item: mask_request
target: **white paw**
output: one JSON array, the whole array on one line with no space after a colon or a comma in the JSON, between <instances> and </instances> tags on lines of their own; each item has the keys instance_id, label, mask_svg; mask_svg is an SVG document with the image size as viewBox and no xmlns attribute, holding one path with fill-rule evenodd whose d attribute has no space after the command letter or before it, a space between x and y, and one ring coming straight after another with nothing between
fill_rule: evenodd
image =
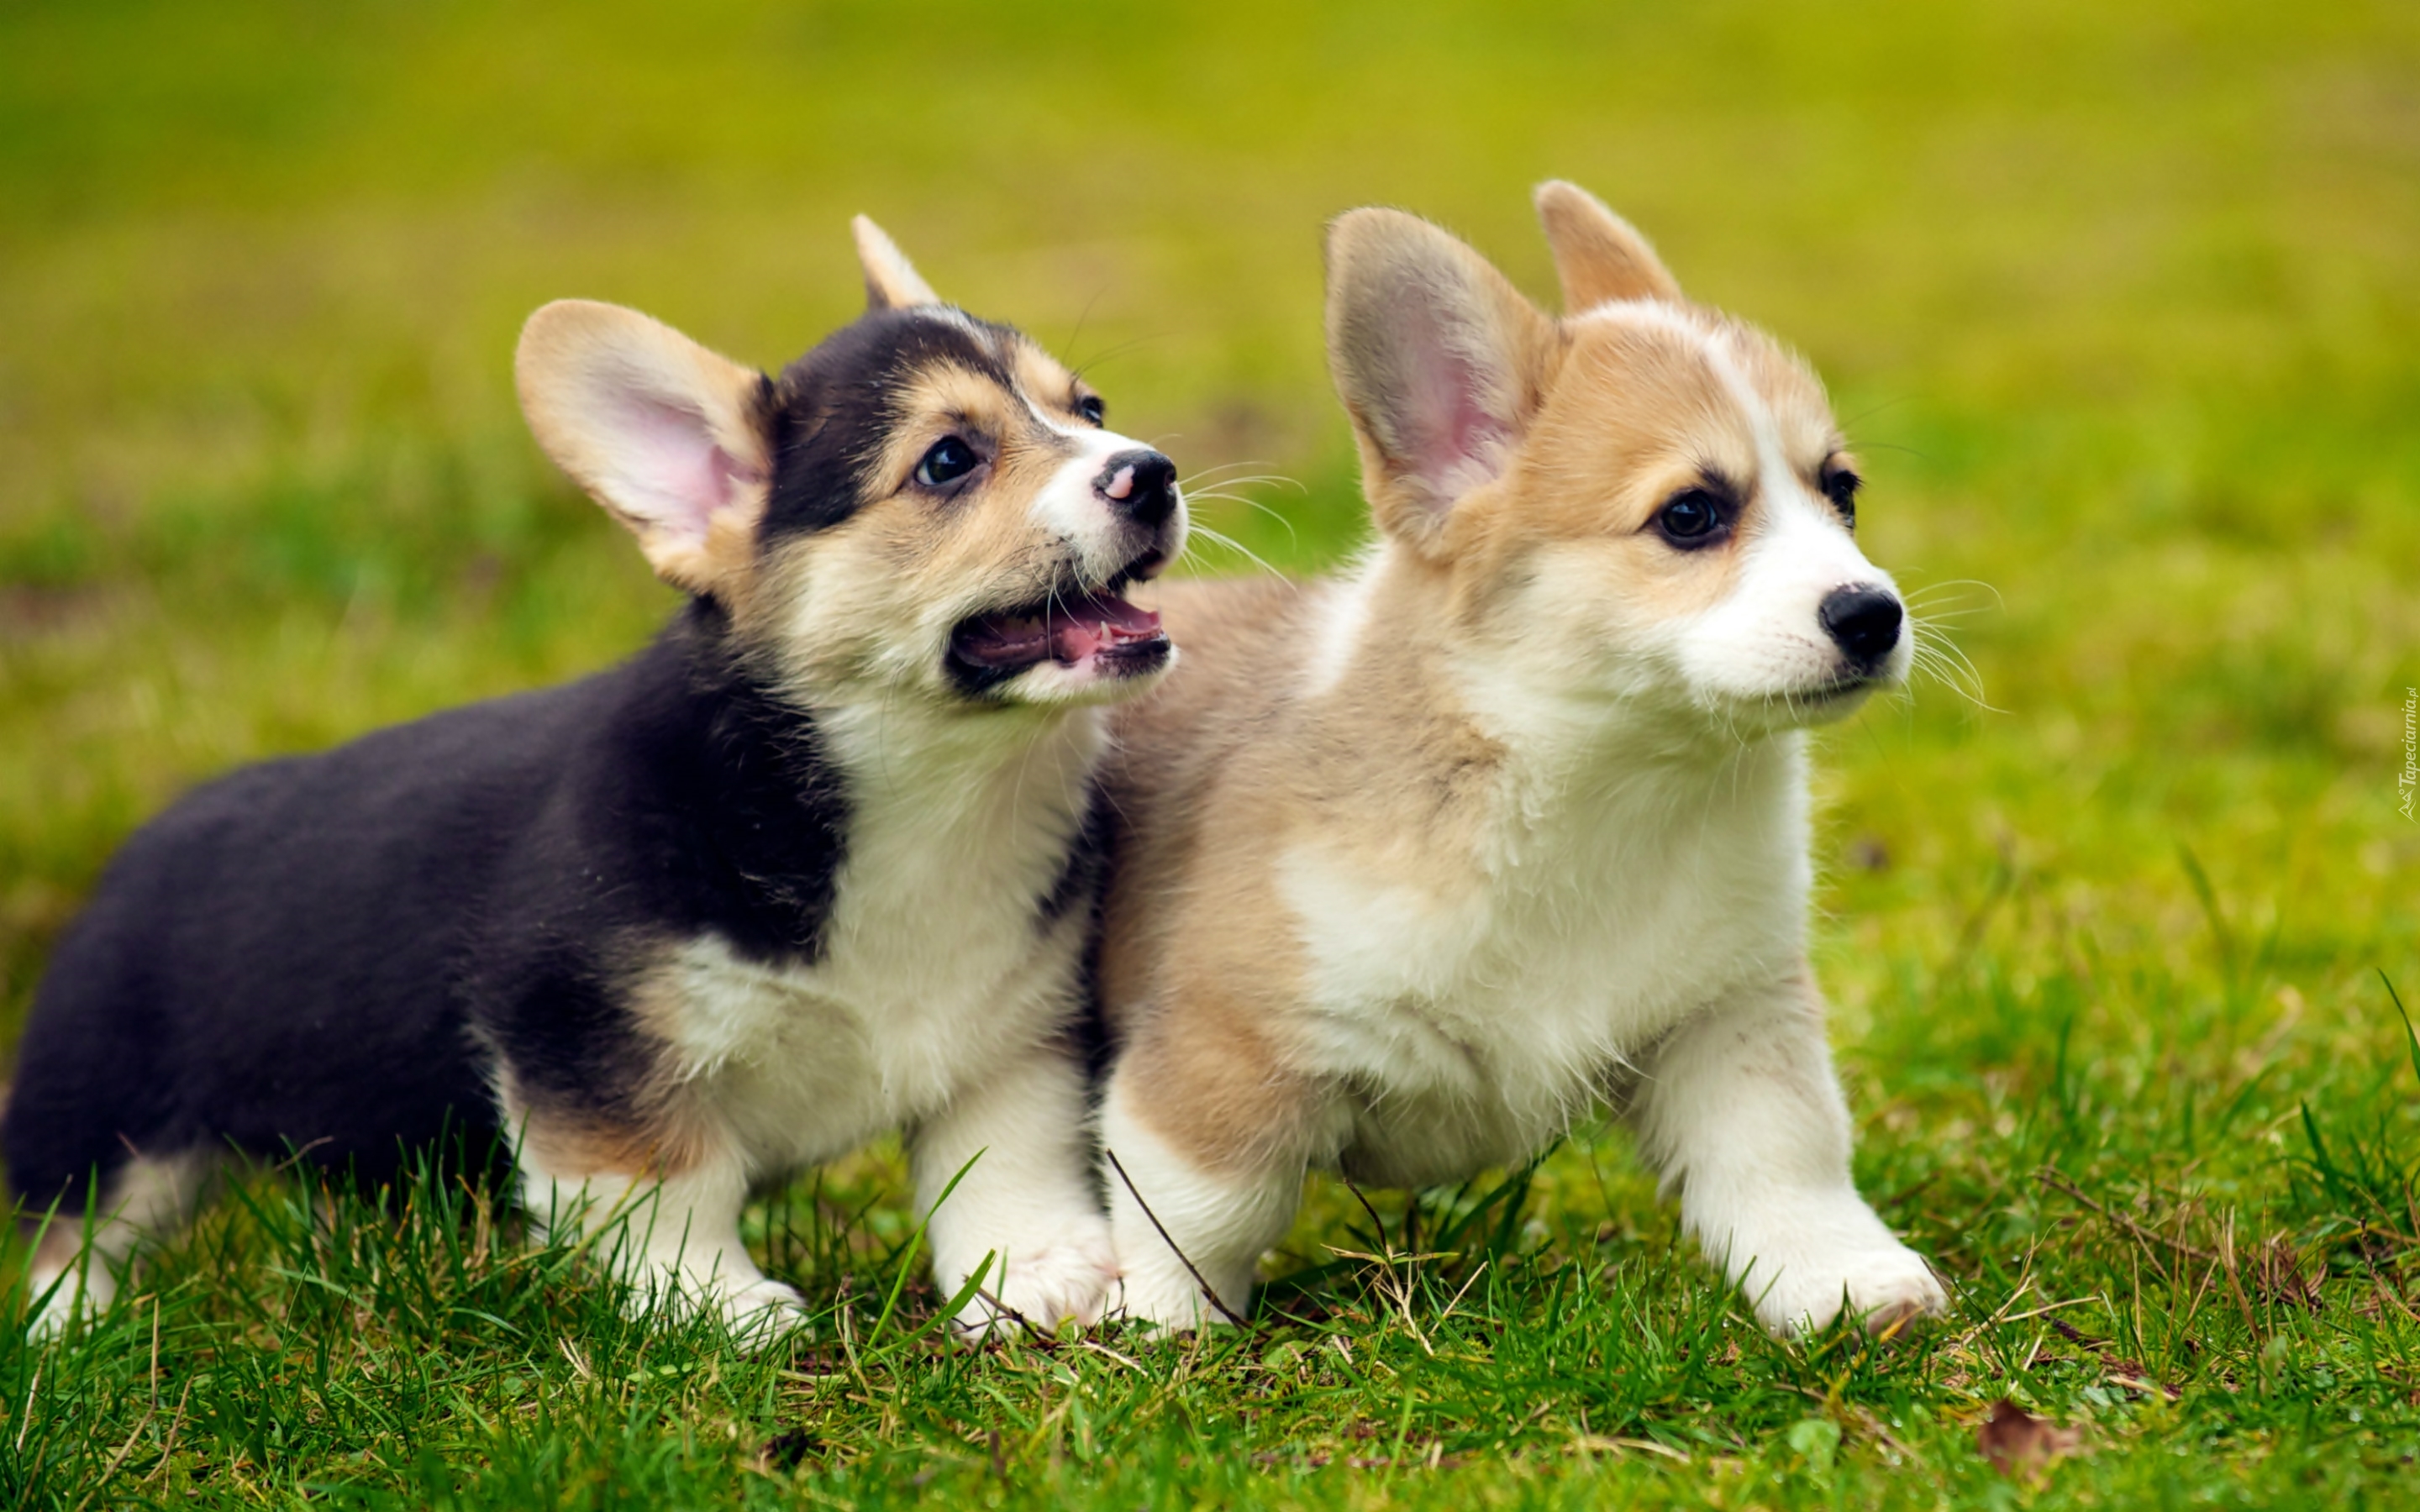
<instances>
[{"instance_id":1,"label":"white paw","mask_svg":"<svg viewBox=\"0 0 2420 1512\"><path fill-rule=\"evenodd\" d=\"M737 1288L719 1288L712 1302L735 1340L751 1349L765 1349L807 1322L805 1300L795 1288L776 1281L762 1278Z\"/></svg>"},{"instance_id":2,"label":"white paw","mask_svg":"<svg viewBox=\"0 0 2420 1512\"><path fill-rule=\"evenodd\" d=\"M1230 1320L1192 1274L1164 1245L1156 1242L1150 1250L1124 1260L1121 1277L1109 1297L1109 1317L1178 1332L1188 1332ZM1231 1304L1240 1312L1249 1301L1249 1279L1232 1297Z\"/></svg>"},{"instance_id":3,"label":"white paw","mask_svg":"<svg viewBox=\"0 0 2420 1512\"><path fill-rule=\"evenodd\" d=\"M26 1334L29 1339L38 1343L54 1338L65 1333L72 1322L86 1310L85 1299L70 1280L54 1291L33 1311L26 1324ZM38 1284L34 1289L38 1297L43 1286Z\"/></svg>"},{"instance_id":4,"label":"white paw","mask_svg":"<svg viewBox=\"0 0 2420 1512\"><path fill-rule=\"evenodd\" d=\"M1905 1246L1897 1243L1841 1255L1800 1257L1772 1275L1761 1264L1752 1268L1743 1284L1766 1329L1784 1338L1823 1329L1845 1312L1877 1335L1918 1317L1943 1314L1947 1308L1947 1295L1923 1257Z\"/></svg>"},{"instance_id":5,"label":"white paw","mask_svg":"<svg viewBox=\"0 0 2420 1512\"><path fill-rule=\"evenodd\" d=\"M979 1338L995 1326L1018 1319L1034 1328L1050 1332L1068 1319L1087 1327L1100 1320L1119 1272L1106 1225L1081 1229L1047 1244L1011 1249L1005 1275L996 1266L982 1288L990 1296L976 1295L961 1310L955 1321L962 1337Z\"/></svg>"},{"instance_id":6,"label":"white paw","mask_svg":"<svg viewBox=\"0 0 2420 1512\"><path fill-rule=\"evenodd\" d=\"M80 1319L95 1319L109 1308L116 1291L116 1279L99 1259L94 1259L86 1273L67 1272L38 1266L30 1279L30 1295L39 1303L27 1320L26 1335L37 1343L57 1337Z\"/></svg>"},{"instance_id":7,"label":"white paw","mask_svg":"<svg viewBox=\"0 0 2420 1512\"><path fill-rule=\"evenodd\" d=\"M684 1320L711 1313L722 1320L735 1341L751 1350L766 1348L806 1321L805 1300L787 1285L757 1275L748 1278L679 1271L668 1265L631 1279L624 1303L631 1317Z\"/></svg>"}]
</instances>

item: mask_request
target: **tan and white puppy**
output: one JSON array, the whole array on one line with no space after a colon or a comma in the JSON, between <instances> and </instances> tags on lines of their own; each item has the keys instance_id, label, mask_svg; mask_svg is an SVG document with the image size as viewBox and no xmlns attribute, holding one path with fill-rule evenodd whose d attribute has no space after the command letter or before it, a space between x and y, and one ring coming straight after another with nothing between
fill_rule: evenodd
<instances>
[{"instance_id":1,"label":"tan and white puppy","mask_svg":"<svg viewBox=\"0 0 2420 1512\"><path fill-rule=\"evenodd\" d=\"M1098 1128L1127 1179L1106 1175L1127 1316L1184 1328L1213 1315L1187 1259L1232 1312L1245 1308L1258 1257L1286 1232L1309 1165L1403 1188L1454 1180L1530 1156L1598 1104L1618 1108L1680 1202L1685 1227L1782 1334L1850 1313L1874 1323L1943 1308L1943 1287L1860 1198L1850 1177L1851 1133L1805 950L1810 871L1805 726L1839 717L1904 675L1910 654L1896 590L1854 539L1854 467L1815 378L1761 332L1688 301L1643 239L1586 193L1550 182L1536 196L1566 296L1562 320L1542 314L1474 251L1426 222L1387 208L1351 211L1329 231L1327 333L1334 377L1357 435L1377 544L1342 579L1169 586L1157 599L1187 664L1118 717L1108 791L1119 825L1097 975L1116 1050Z\"/></svg>"}]
</instances>

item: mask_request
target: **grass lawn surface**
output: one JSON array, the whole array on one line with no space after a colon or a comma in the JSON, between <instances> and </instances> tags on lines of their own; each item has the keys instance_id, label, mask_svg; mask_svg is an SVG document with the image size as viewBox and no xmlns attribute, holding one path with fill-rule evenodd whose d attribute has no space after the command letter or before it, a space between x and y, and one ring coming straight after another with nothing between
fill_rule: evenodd
<instances>
[{"instance_id":1,"label":"grass lawn surface","mask_svg":"<svg viewBox=\"0 0 2420 1512\"><path fill-rule=\"evenodd\" d=\"M234 764L601 666L637 647L673 606L620 532L545 465L520 423L508 372L519 320L559 295L632 302L754 363L780 364L857 309L846 215L882 219L943 293L1084 364L1119 418L1201 478L1199 572L1319 571L1353 549L1362 512L1320 344L1320 224L1357 203L1395 202L1454 226L1543 299L1553 286L1527 190L1549 175L1580 180L1645 227L1690 290L1799 344L1825 375L1868 472L1863 538L1962 658L1822 739L1818 963L1860 1135L1860 1184L1955 1284L1954 1315L1884 1348L1848 1333L1776 1344L1681 1238L1620 1133L1582 1126L1532 1168L1416 1196L1317 1182L1250 1328L1184 1342L1117 1331L966 1352L939 1347L896 1147L849 1157L751 1212L751 1241L819 1310L796 1347L750 1359L707 1326L632 1323L575 1252L529 1246L509 1213L434 1181L365 1204L269 1173L238 1183L84 1335L34 1346L0 1317L0 1505L1047 1507L2420 1505L2420 1050L2392 995L2420 1010L2420 828L2397 805L2420 656L2420 7L2380 4L1052 5L23 4L0 11L0 1047L13 1041L48 949L121 837L188 786Z\"/></svg>"}]
</instances>

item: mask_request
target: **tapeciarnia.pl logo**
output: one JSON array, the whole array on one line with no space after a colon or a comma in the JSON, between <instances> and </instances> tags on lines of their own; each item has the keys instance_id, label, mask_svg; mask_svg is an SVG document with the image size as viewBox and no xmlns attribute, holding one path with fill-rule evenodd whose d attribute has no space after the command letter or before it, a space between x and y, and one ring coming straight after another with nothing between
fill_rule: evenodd
<instances>
[{"instance_id":1,"label":"tapeciarnia.pl logo","mask_svg":"<svg viewBox=\"0 0 2420 1512\"><path fill-rule=\"evenodd\" d=\"M2407 687L2405 701L2402 706L2403 721L2402 740L2404 756L2403 766L2397 779L2399 811L2408 821L2415 818L2415 794L2420 792L2420 688Z\"/></svg>"}]
</instances>

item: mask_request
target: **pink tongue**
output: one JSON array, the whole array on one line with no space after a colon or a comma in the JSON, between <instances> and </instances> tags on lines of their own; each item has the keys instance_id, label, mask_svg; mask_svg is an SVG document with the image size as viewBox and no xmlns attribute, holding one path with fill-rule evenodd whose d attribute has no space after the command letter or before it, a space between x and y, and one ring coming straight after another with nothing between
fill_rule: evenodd
<instances>
[{"instance_id":1,"label":"pink tongue","mask_svg":"<svg viewBox=\"0 0 2420 1512\"><path fill-rule=\"evenodd\" d=\"M1072 665L1098 651L1159 636L1160 616L1113 596L1086 597L1064 605L1054 605L1044 619L1053 658Z\"/></svg>"}]
</instances>

